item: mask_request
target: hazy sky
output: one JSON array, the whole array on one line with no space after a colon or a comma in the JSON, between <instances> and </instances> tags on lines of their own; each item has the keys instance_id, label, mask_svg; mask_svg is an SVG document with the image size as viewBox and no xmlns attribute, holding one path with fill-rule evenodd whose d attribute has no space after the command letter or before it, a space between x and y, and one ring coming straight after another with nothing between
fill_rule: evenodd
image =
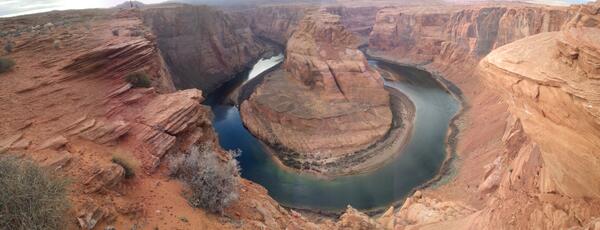
<instances>
[{"instance_id":1,"label":"hazy sky","mask_svg":"<svg viewBox=\"0 0 600 230\"><path fill-rule=\"evenodd\" d=\"M7 17L19 15L36 13L54 10L78 9L87 8L102 8L111 7L126 1L127 0L0 0L0 17ZM524 0L530 2L543 3L557 5L566 5L574 3L582 3L590 1L588 0ZM163 2L167 0L137 0L147 4ZM463 0L446 0L451 2L461 1Z\"/></svg>"},{"instance_id":2,"label":"hazy sky","mask_svg":"<svg viewBox=\"0 0 600 230\"><path fill-rule=\"evenodd\" d=\"M0 17L7 17L19 15L36 13L53 10L77 9L90 8L104 8L111 7L126 1L124 0L0 0ZM140 1L148 4L162 2L166 0L142 0Z\"/></svg>"}]
</instances>

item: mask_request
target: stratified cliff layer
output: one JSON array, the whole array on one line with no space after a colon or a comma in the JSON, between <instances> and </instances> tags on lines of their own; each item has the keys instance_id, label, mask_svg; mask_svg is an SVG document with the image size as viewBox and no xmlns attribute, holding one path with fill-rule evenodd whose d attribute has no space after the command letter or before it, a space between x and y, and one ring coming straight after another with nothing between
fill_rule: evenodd
<instances>
[{"instance_id":1,"label":"stratified cliff layer","mask_svg":"<svg viewBox=\"0 0 600 230\"><path fill-rule=\"evenodd\" d=\"M598 27L600 7L592 4L565 8L513 4L499 7L469 6L464 9L439 9L434 12L430 9L420 12L413 9L383 9L372 33L373 54L405 63L421 63L423 67L440 74L460 88L467 107L457 122L461 131L457 146L458 167L448 183L438 187L417 192L390 218L380 218L381 223L390 228L447 229L536 229L594 228L598 220L597 171L594 167L598 142L597 117L595 110L597 91L594 87L594 73L597 69L598 29L580 27ZM423 19L429 17L437 18L440 13L449 19L447 23ZM401 28L406 33L394 33ZM484 57L478 69L476 63Z\"/></svg>"},{"instance_id":2,"label":"stratified cliff layer","mask_svg":"<svg viewBox=\"0 0 600 230\"><path fill-rule=\"evenodd\" d=\"M254 34L284 46L292 35L299 23L305 15L307 11L311 10L313 7L306 5L275 5L273 6L261 6L241 11L235 13L242 15L247 21Z\"/></svg>"},{"instance_id":3,"label":"stratified cliff layer","mask_svg":"<svg viewBox=\"0 0 600 230\"><path fill-rule=\"evenodd\" d=\"M441 7L408 7L386 8L378 12L376 22L370 37L369 48L374 52L393 53L399 57L405 56L413 62L418 64L431 62L437 59L448 64L456 62L456 59L466 59L473 58L477 60L496 48L513 41L527 36L543 32L559 30L568 17L566 8L525 5L489 6L460 6L452 5Z\"/></svg>"},{"instance_id":4,"label":"stratified cliff layer","mask_svg":"<svg viewBox=\"0 0 600 230\"><path fill-rule=\"evenodd\" d=\"M208 94L224 83L230 80L238 73L242 71L265 51L265 46L254 39L254 35L246 22L232 19L231 16L221 11L204 6L177 5L173 7L147 9L143 11L144 22L152 28L162 54L173 76L176 88L199 88Z\"/></svg>"},{"instance_id":5,"label":"stratified cliff layer","mask_svg":"<svg viewBox=\"0 0 600 230\"><path fill-rule=\"evenodd\" d=\"M352 32L356 35L366 40L370 33L374 24L375 24L376 14L380 7L374 6L358 6L352 7L341 5L337 6L332 6L325 9L326 11L341 17L341 22L348 30Z\"/></svg>"},{"instance_id":6,"label":"stratified cliff layer","mask_svg":"<svg viewBox=\"0 0 600 230\"><path fill-rule=\"evenodd\" d=\"M299 159L306 158L325 161L330 158L344 156L366 148L382 138L390 129L392 117L388 92L383 89L383 81L378 73L370 68L364 56L357 48L359 40L341 25L338 16L322 12L316 12L304 17L294 35L289 39L283 70L274 72L241 107L242 116L244 123L250 131L262 139L274 145L279 145L294 152L300 153Z\"/></svg>"},{"instance_id":7,"label":"stratified cliff layer","mask_svg":"<svg viewBox=\"0 0 600 230\"><path fill-rule=\"evenodd\" d=\"M598 177L600 173L597 168L598 155L597 150L600 144L598 124L598 90L595 86L600 65L600 30L596 28L576 28L559 32L543 33L520 40L495 50L482 60L479 71L491 88L497 89L506 99L513 117L508 124L504 139L506 153L498 155L494 164L490 165L487 173L479 187L480 191L487 193L494 192L484 208L473 215L470 223L474 226L498 228L512 225L528 228L542 227L550 229L593 226L600 206ZM510 213L523 213L514 217ZM505 223L508 218L512 219L512 223Z\"/></svg>"}]
</instances>

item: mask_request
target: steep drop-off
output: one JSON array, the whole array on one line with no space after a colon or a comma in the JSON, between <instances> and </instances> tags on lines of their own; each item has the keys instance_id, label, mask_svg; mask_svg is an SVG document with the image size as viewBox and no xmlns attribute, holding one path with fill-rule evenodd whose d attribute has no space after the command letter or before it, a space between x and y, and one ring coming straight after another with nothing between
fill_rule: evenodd
<instances>
[{"instance_id":1,"label":"steep drop-off","mask_svg":"<svg viewBox=\"0 0 600 230\"><path fill-rule=\"evenodd\" d=\"M348 155L372 145L387 133L391 125L392 117L388 92L383 89L383 81L378 73L370 68L364 56L357 48L360 43L359 39L343 28L338 16L322 12L316 12L306 16L288 42L285 61L283 69L275 72L260 85L252 96L242 104L241 111L244 123L250 131L262 139L274 145L281 145L286 149L298 153L300 156L291 156L292 160L301 160L306 159L320 164L329 162L336 163L330 159ZM306 167L301 165L292 165L296 167Z\"/></svg>"},{"instance_id":2,"label":"steep drop-off","mask_svg":"<svg viewBox=\"0 0 600 230\"><path fill-rule=\"evenodd\" d=\"M475 226L506 226L505 220L512 217L515 226L543 227L551 229L593 225L594 217L600 214L597 210L600 204L597 179L599 175L597 168L598 131L597 98L598 90L594 87L600 65L599 28L576 28L559 32L543 33L520 40L495 50L481 61L478 73L507 100L512 116L503 139L506 147L505 153L498 156L494 164L490 165L482 183L479 187L480 191L489 192L497 190L484 208L474 215L471 223ZM508 212L523 213L513 218Z\"/></svg>"},{"instance_id":3,"label":"steep drop-off","mask_svg":"<svg viewBox=\"0 0 600 230\"><path fill-rule=\"evenodd\" d=\"M569 29L573 27L594 27L598 25L599 8L597 4L558 8L529 5L511 5L497 7L473 6L456 9L423 10L392 8L380 10L370 41L372 54L399 62L416 64L440 74L460 88L467 107L457 123L461 131L457 147L457 168L449 182L439 187L420 191L411 196L394 215L393 221L381 219L386 226L399 228L408 227L427 229L502 229L521 228L562 229L572 227L591 227L597 224L598 206L595 163L597 157L594 152L598 144L593 102L596 94L593 84L594 71L597 66L597 29ZM476 62L485 57L476 70ZM449 20L439 20L440 16Z\"/></svg>"},{"instance_id":4,"label":"steep drop-off","mask_svg":"<svg viewBox=\"0 0 600 230\"><path fill-rule=\"evenodd\" d=\"M241 15L248 23L254 34L261 37L275 42L283 46L287 43L287 41L292 35L301 19L305 16L306 12L315 8L307 5L306 5L277 5L273 6L262 6L240 11L234 11L235 14Z\"/></svg>"},{"instance_id":5,"label":"steep drop-off","mask_svg":"<svg viewBox=\"0 0 600 230\"><path fill-rule=\"evenodd\" d=\"M206 6L177 5L173 7L147 9L143 11L144 22L152 28L159 47L172 75L176 87L181 89L186 88L199 88L206 94L210 93L224 83L230 80L238 73L244 70L266 50L266 46L254 38L253 32L243 20L236 20L226 13Z\"/></svg>"}]
</instances>

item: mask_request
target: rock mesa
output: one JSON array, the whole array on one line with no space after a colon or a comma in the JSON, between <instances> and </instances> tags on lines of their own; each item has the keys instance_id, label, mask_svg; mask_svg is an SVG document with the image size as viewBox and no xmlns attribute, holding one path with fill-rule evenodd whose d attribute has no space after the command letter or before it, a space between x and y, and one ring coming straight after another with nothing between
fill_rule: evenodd
<instances>
[{"instance_id":1,"label":"rock mesa","mask_svg":"<svg viewBox=\"0 0 600 230\"><path fill-rule=\"evenodd\" d=\"M392 120L389 95L384 89L379 73L370 68L362 52L358 50L359 39L341 25L339 17L323 12L315 12L306 16L300 23L296 31L288 41L285 61L282 69L271 74L241 106L242 117L245 125L255 135L273 145L281 146L285 149L300 154L300 158L325 160L332 157L340 157L367 148L385 135L390 128Z\"/></svg>"}]
</instances>

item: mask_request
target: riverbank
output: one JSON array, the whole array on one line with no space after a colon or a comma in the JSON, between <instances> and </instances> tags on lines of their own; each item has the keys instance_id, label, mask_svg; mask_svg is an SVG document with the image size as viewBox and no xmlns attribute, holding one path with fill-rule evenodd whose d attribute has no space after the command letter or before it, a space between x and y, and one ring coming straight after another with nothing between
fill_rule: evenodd
<instances>
[{"instance_id":1,"label":"riverbank","mask_svg":"<svg viewBox=\"0 0 600 230\"><path fill-rule=\"evenodd\" d=\"M281 159L291 155L298 156L281 146L272 146L263 142L265 149L279 167L290 172L301 174L309 174L322 179L332 179L336 177L362 174L372 172L388 162L391 159L398 156L412 137L416 109L414 103L404 94L399 90L386 85L386 89L390 94L390 106L393 116L393 125L385 136L367 149L340 158L330 159L315 164L311 160L301 161L303 159L293 158L300 161L299 165L305 165L306 161L312 167L300 169L290 166Z\"/></svg>"},{"instance_id":2,"label":"riverbank","mask_svg":"<svg viewBox=\"0 0 600 230\"><path fill-rule=\"evenodd\" d=\"M458 136L460 132L459 122L469 108L469 106L464 97L461 89L449 80L445 78L436 70L428 67L427 63L419 63L403 62L394 58L376 54L368 51L363 51L369 60L374 60L392 66L397 66L414 68L423 71L428 72L435 81L453 97L460 102L460 107L450 122L448 128L445 140L446 150L446 156L436 176L421 185L414 188L412 190L406 197L412 196L416 191L429 188L435 185L439 185L445 181L449 181L455 174L456 169L454 163L457 156L457 152ZM396 208L401 207L405 200L405 198L397 201L388 206L380 207L361 211L371 216L380 215L391 207Z\"/></svg>"},{"instance_id":3,"label":"riverbank","mask_svg":"<svg viewBox=\"0 0 600 230\"><path fill-rule=\"evenodd\" d=\"M275 155L258 140L243 126L238 109L229 103L219 103L213 105L215 128L221 137L218 142L226 149L240 149L243 153L238 159L242 167L242 176L260 184L267 188L270 196L276 199L282 206L294 209L317 213L316 215L336 216L345 210L348 204L360 210L367 210L369 214L379 214L393 203L402 203L412 189L435 177L446 155L445 137L448 129L448 125L458 108L457 101L428 74L413 68L400 68L397 74L404 74L403 69L411 70L406 81L387 82L386 85L397 87L407 96L416 108L413 127L405 129L410 135L401 152L373 170L357 175L342 176L325 179L283 167L280 162L276 161ZM245 88L249 83L262 79L261 75L245 83ZM227 98L229 93L216 97ZM382 63L372 63L373 67ZM428 79L423 81L417 79Z\"/></svg>"}]
</instances>

